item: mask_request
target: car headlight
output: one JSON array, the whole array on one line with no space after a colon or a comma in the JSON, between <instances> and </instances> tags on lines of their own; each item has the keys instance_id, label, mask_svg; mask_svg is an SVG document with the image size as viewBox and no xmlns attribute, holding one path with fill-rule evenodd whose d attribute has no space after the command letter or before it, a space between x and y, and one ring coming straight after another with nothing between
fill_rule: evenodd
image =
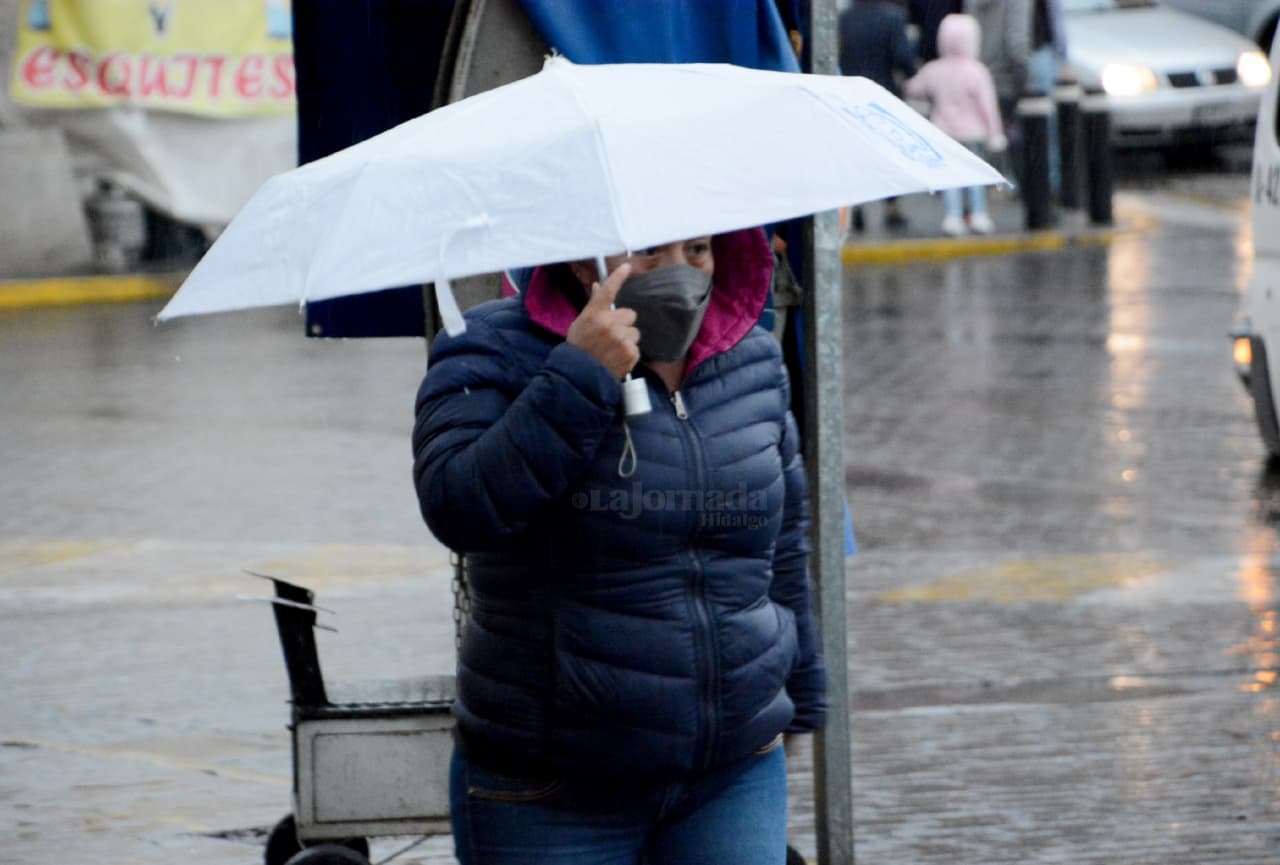
<instances>
[{"instance_id":1,"label":"car headlight","mask_svg":"<svg viewBox=\"0 0 1280 865\"><path fill-rule=\"evenodd\" d=\"M1244 335L1236 335L1233 340L1233 360L1238 372L1242 375L1247 375L1252 368L1252 350L1251 339Z\"/></svg>"},{"instance_id":2,"label":"car headlight","mask_svg":"<svg viewBox=\"0 0 1280 865\"><path fill-rule=\"evenodd\" d=\"M1229 334L1232 341L1232 356L1234 367L1240 379L1247 389L1249 388L1253 361L1253 350L1250 320L1245 319L1234 325Z\"/></svg>"},{"instance_id":3,"label":"car headlight","mask_svg":"<svg viewBox=\"0 0 1280 865\"><path fill-rule=\"evenodd\" d=\"M1107 64L1101 71L1101 84L1106 93L1113 96L1132 96L1155 90L1159 85L1155 74L1149 67L1130 64Z\"/></svg>"},{"instance_id":4,"label":"car headlight","mask_svg":"<svg viewBox=\"0 0 1280 865\"><path fill-rule=\"evenodd\" d=\"M1268 85L1271 79L1272 72L1266 56L1261 51L1246 51L1239 56L1236 69L1239 81L1248 87L1260 89Z\"/></svg>"}]
</instances>

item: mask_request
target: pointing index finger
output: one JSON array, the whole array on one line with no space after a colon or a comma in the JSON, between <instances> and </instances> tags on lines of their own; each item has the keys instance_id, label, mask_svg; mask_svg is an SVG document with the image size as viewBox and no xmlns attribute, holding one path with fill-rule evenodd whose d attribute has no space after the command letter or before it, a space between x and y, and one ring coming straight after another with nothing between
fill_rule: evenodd
<instances>
[{"instance_id":1,"label":"pointing index finger","mask_svg":"<svg viewBox=\"0 0 1280 865\"><path fill-rule=\"evenodd\" d=\"M589 304L599 306L612 307L622 284L631 273L631 264L624 262L607 277L603 283L594 283L592 293Z\"/></svg>"}]
</instances>

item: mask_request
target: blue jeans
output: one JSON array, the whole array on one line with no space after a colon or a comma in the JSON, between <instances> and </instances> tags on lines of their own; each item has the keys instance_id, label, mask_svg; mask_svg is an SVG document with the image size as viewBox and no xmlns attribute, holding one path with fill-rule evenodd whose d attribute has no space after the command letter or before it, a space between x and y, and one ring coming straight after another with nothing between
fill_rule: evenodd
<instances>
[{"instance_id":1,"label":"blue jeans","mask_svg":"<svg viewBox=\"0 0 1280 865\"><path fill-rule=\"evenodd\" d=\"M1052 97L1055 89L1058 70L1058 61L1052 45L1045 45L1036 50L1032 55L1028 70L1027 91L1034 93ZM1051 193L1055 195L1059 193L1061 178L1061 162L1056 109L1048 114L1048 161Z\"/></svg>"},{"instance_id":2,"label":"blue jeans","mask_svg":"<svg viewBox=\"0 0 1280 865\"><path fill-rule=\"evenodd\" d=\"M986 213L988 208L986 188L981 186L956 188L942 190L945 216L963 217L966 197L969 214Z\"/></svg>"},{"instance_id":3,"label":"blue jeans","mask_svg":"<svg viewBox=\"0 0 1280 865\"><path fill-rule=\"evenodd\" d=\"M786 762L781 744L766 752L674 783L592 783L552 778L513 778L480 768L455 751L451 769L451 816L456 856L462 865L705 865L722 862L737 865L784 865L786 854Z\"/></svg>"},{"instance_id":4,"label":"blue jeans","mask_svg":"<svg viewBox=\"0 0 1280 865\"><path fill-rule=\"evenodd\" d=\"M981 186L962 188L949 188L942 191L944 210L944 216L963 218L966 204L970 214L987 213L988 207L986 187ZM978 142L960 142L969 150L984 159L989 158L984 144Z\"/></svg>"}]
</instances>

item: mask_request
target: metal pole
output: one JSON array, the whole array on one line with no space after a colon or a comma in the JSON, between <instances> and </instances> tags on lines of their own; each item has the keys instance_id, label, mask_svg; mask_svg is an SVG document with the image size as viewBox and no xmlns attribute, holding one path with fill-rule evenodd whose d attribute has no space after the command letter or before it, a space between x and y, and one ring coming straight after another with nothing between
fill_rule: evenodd
<instances>
[{"instance_id":1,"label":"metal pole","mask_svg":"<svg viewBox=\"0 0 1280 865\"><path fill-rule=\"evenodd\" d=\"M1083 90L1077 85L1059 86L1055 91L1059 135L1060 171L1059 202L1064 209L1076 210L1080 208L1081 202L1080 106Z\"/></svg>"},{"instance_id":2,"label":"metal pole","mask_svg":"<svg viewBox=\"0 0 1280 865\"><path fill-rule=\"evenodd\" d=\"M1085 161L1087 165L1087 202L1090 222L1095 225L1109 225L1113 222L1110 126L1109 108L1106 96L1100 93L1087 93L1082 102L1081 109Z\"/></svg>"},{"instance_id":3,"label":"metal pole","mask_svg":"<svg viewBox=\"0 0 1280 865\"><path fill-rule=\"evenodd\" d=\"M1049 124L1054 105L1048 97L1035 96L1022 98L1016 107L1023 133L1023 179L1024 225L1027 230L1036 230L1048 228L1052 221L1052 203L1049 156L1050 136Z\"/></svg>"},{"instance_id":4,"label":"metal pole","mask_svg":"<svg viewBox=\"0 0 1280 865\"><path fill-rule=\"evenodd\" d=\"M816 604L829 683L826 729L816 736L814 752L816 833L819 865L854 865L852 790L852 763L849 708L844 539L844 437L841 273L838 214L826 211L811 218L804 239L806 270L811 284L804 294L806 430L805 454L812 508L812 569L817 587ZM810 73L834 74L838 73L838 0L810 0Z\"/></svg>"}]
</instances>

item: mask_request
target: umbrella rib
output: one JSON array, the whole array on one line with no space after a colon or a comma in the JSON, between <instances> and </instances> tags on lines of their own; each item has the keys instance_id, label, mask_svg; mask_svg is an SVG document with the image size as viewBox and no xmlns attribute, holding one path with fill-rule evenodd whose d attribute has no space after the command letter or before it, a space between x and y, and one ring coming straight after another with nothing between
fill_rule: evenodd
<instances>
[{"instance_id":1,"label":"umbrella rib","mask_svg":"<svg viewBox=\"0 0 1280 865\"><path fill-rule=\"evenodd\" d=\"M618 190L614 184L614 174L611 167L608 149L606 145L598 116L591 110L577 82L567 72L572 72L571 68L562 73L562 77L567 83L576 105L590 123L598 154L602 164L605 182L608 187L608 200L615 230L625 245L629 247L629 236L624 229L618 204ZM621 251L630 252L629 248Z\"/></svg>"},{"instance_id":2,"label":"umbrella rib","mask_svg":"<svg viewBox=\"0 0 1280 865\"><path fill-rule=\"evenodd\" d=\"M337 218L330 223L327 229L317 236L315 247L318 251L325 247L328 243L341 235L340 229L345 228L347 223L346 205L354 195L357 185L371 165L372 159L365 159L360 165L343 194L345 199L344 203L337 213ZM319 256L312 254L307 263L299 302L304 308L311 299L312 281Z\"/></svg>"}]
</instances>

